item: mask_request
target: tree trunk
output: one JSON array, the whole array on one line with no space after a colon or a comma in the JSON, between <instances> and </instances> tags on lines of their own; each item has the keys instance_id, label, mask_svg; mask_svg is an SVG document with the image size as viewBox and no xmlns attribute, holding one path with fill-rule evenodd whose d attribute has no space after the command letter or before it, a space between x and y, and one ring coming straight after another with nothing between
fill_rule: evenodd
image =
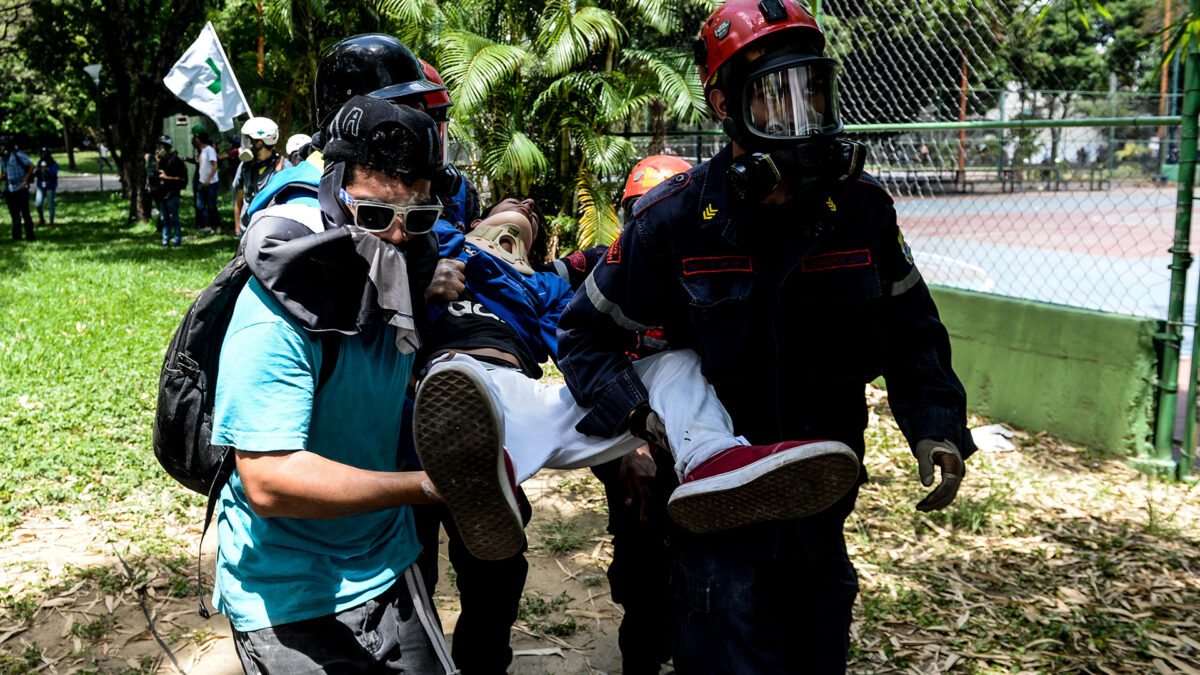
<instances>
[{"instance_id":1,"label":"tree trunk","mask_svg":"<svg viewBox=\"0 0 1200 675\"><path fill-rule=\"evenodd\" d=\"M665 105L659 99L655 98L650 100L650 123L652 136L648 148L648 155L662 154L664 150L666 138L665 119Z\"/></svg>"},{"instance_id":2,"label":"tree trunk","mask_svg":"<svg viewBox=\"0 0 1200 675\"><path fill-rule=\"evenodd\" d=\"M76 171L77 167L69 131L68 117L64 116L61 120L62 130L65 148L68 158L68 166L70 171Z\"/></svg>"},{"instance_id":3,"label":"tree trunk","mask_svg":"<svg viewBox=\"0 0 1200 675\"><path fill-rule=\"evenodd\" d=\"M103 86L110 95L100 98L108 119L112 119L112 138L116 147L114 153L123 183L123 194L129 202L129 218L144 221L150 218L150 200L142 187L145 182L144 154L151 152L161 124L161 117L171 96L162 83L162 79L194 36L203 17L204 0L178 0L158 10L167 13L161 25L156 26L144 16L145 7L122 0L103 0L90 13L102 36L139 36L152 26L158 38L157 45L129 44L123 40L104 40L99 43Z\"/></svg>"}]
</instances>

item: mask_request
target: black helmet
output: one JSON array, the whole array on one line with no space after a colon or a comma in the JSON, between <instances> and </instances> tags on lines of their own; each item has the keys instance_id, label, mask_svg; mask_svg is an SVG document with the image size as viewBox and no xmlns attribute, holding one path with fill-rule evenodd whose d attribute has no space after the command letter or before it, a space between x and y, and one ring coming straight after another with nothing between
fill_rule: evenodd
<instances>
[{"instance_id":1,"label":"black helmet","mask_svg":"<svg viewBox=\"0 0 1200 675\"><path fill-rule=\"evenodd\" d=\"M322 56L316 72L314 88L318 128L323 129L337 111L353 96L362 95L374 98L391 100L445 90L445 87L431 82L425 77L422 65L412 51L396 38L389 35L373 33L353 36L334 45Z\"/></svg>"},{"instance_id":2,"label":"black helmet","mask_svg":"<svg viewBox=\"0 0 1200 675\"><path fill-rule=\"evenodd\" d=\"M163 135L158 138L156 142L158 145L162 145L168 148L173 148L173 138L167 135Z\"/></svg>"}]
</instances>

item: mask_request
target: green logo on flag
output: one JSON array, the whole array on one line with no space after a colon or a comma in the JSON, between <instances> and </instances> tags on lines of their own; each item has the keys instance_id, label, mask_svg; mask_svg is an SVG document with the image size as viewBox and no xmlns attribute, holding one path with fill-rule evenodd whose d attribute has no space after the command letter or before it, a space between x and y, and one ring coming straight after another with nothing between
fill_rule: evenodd
<instances>
[{"instance_id":1,"label":"green logo on flag","mask_svg":"<svg viewBox=\"0 0 1200 675\"><path fill-rule=\"evenodd\" d=\"M211 57L206 59L206 63L214 72L216 79L205 87L210 90L214 94L219 94L221 90L221 74L220 70L216 65Z\"/></svg>"}]
</instances>

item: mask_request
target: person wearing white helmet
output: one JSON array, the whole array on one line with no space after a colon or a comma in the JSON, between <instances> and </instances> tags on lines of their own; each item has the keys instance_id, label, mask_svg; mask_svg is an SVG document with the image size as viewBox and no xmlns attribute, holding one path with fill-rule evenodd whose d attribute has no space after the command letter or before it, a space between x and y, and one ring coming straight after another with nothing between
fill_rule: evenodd
<instances>
[{"instance_id":1,"label":"person wearing white helmet","mask_svg":"<svg viewBox=\"0 0 1200 675\"><path fill-rule=\"evenodd\" d=\"M295 134L288 138L285 146L285 150L288 161L294 166L305 160L311 151L311 136L304 134Z\"/></svg>"},{"instance_id":2,"label":"person wearing white helmet","mask_svg":"<svg viewBox=\"0 0 1200 675\"><path fill-rule=\"evenodd\" d=\"M234 235L239 237L249 224L249 206L252 200L276 172L293 165L290 161L276 152L274 148L279 139L279 128L275 122L265 117L252 117L244 123L241 129L242 137L239 152L241 163L236 171L233 183L233 189L235 193L234 206Z\"/></svg>"}]
</instances>

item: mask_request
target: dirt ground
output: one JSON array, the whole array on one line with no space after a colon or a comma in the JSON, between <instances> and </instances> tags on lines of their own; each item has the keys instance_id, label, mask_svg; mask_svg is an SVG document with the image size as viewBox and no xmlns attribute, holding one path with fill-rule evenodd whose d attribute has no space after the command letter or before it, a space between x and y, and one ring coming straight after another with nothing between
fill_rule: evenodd
<instances>
[{"instance_id":1,"label":"dirt ground","mask_svg":"<svg viewBox=\"0 0 1200 675\"><path fill-rule=\"evenodd\" d=\"M242 672L231 643L228 623L219 614L206 621L197 614L198 596L173 597L172 584L181 574L195 576L194 556L186 568L174 570L152 558L140 558L150 572L133 571L138 586L128 586L120 546L104 523L82 517L63 518L44 511L34 513L0 545L0 588L35 588L63 578L71 583L53 585L54 591L35 598L29 619L0 618L0 648L13 656L0 660L0 673L19 672L78 673L179 673L148 628L147 610L159 634L168 644L183 671L191 675L234 675ZM604 572L611 555L605 515L591 508L600 503L602 492L593 492L591 473L547 471L523 485L536 510L529 531L531 546L525 596L551 600L565 593L570 599L540 621L518 623L513 630L514 662L509 672L520 674L565 673L616 673L621 669L615 634L623 610L610 601ZM459 608L442 532L441 575L434 598L445 630L451 642ZM566 523L583 546L571 553L554 558L541 549L540 523ZM564 639L538 632L545 626L561 625L569 616L579 627ZM209 592L216 542L210 532L202 557ZM197 509L193 526L177 533L195 549L203 513ZM586 484L592 494L583 496L559 486ZM33 644L40 654L22 663Z\"/></svg>"},{"instance_id":2,"label":"dirt ground","mask_svg":"<svg viewBox=\"0 0 1200 675\"><path fill-rule=\"evenodd\" d=\"M957 504L945 514L918 514L910 507L922 494L884 401L877 394L868 439L871 479L845 532L862 587L852 630L851 672L886 673L1148 673L1200 674L1200 489L1147 479L1117 460L1104 460L1040 435L1014 434L1013 446L986 448L974 460ZM201 619L197 614L194 553L203 513L194 507L167 528L170 541L155 549L154 538L134 536L119 514L107 522L48 508L34 511L0 543L0 590L7 593L0 619L0 673L188 673L192 675L230 675L240 672L224 618ZM623 611L611 601L604 571L612 558L600 485L585 471L544 472L524 485L534 506L526 599L544 601L549 613L519 620L513 630L514 663L509 671L520 675L618 673L617 626ZM458 605L442 537L442 571L435 598L446 631L452 641ZM214 543L211 535L202 561L211 580ZM177 671L151 631L151 625L180 662ZM557 557L547 550L570 549Z\"/></svg>"}]
</instances>

